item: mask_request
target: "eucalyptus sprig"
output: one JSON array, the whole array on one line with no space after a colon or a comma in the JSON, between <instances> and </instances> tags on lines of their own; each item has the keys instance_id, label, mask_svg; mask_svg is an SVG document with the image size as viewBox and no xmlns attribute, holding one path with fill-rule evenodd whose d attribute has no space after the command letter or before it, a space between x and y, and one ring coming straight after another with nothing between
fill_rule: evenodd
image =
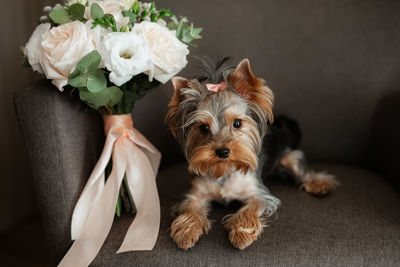
<instances>
[{"instance_id":1,"label":"eucalyptus sprig","mask_svg":"<svg viewBox=\"0 0 400 267\"><path fill-rule=\"evenodd\" d=\"M191 46L196 47L196 45L190 43L196 39L201 39L200 34L203 28L195 28L193 23L189 23L189 20L185 17L180 17L179 19L168 9L163 9L157 10L154 2L152 2L148 8L140 5L139 1L136 0L130 9L122 12L123 15L130 18L129 23L132 29L134 23L139 23L144 20L149 20L152 22L156 22L165 17L169 17L171 21L168 24L168 28L171 30L176 30L176 35L179 40L186 44Z\"/></svg>"},{"instance_id":2,"label":"eucalyptus sprig","mask_svg":"<svg viewBox=\"0 0 400 267\"><path fill-rule=\"evenodd\" d=\"M91 16L94 21L92 25L92 29L99 25L104 28L111 28L113 32L117 32L118 30L116 25L116 21L113 15L109 14L104 14L104 12L100 6L96 3L95 3L91 5L90 10Z\"/></svg>"},{"instance_id":3,"label":"eucalyptus sprig","mask_svg":"<svg viewBox=\"0 0 400 267\"><path fill-rule=\"evenodd\" d=\"M85 12L85 5L78 3L76 3L71 5L63 7L57 7L52 10L49 14L49 16L53 23L57 25L63 24L78 20L83 22L87 21L86 20L84 16Z\"/></svg>"},{"instance_id":4,"label":"eucalyptus sprig","mask_svg":"<svg viewBox=\"0 0 400 267\"><path fill-rule=\"evenodd\" d=\"M151 22L156 22L161 19L165 17L170 17L174 16L172 12L168 9L163 9L157 10L154 2L151 3L149 8L144 7L140 5L139 1L135 1L131 8L129 10L122 12L123 15L130 18L129 24L138 23L144 20L145 20L148 16Z\"/></svg>"},{"instance_id":5,"label":"eucalyptus sprig","mask_svg":"<svg viewBox=\"0 0 400 267\"><path fill-rule=\"evenodd\" d=\"M179 20L176 16L172 16L171 18L171 22L168 23L168 28L171 30L176 30L176 37L184 43L193 47L197 47L198 46L190 43L195 39L199 39L203 38L199 35L203 29L201 28L194 28L193 22L189 24L189 20L185 17L180 17L180 19Z\"/></svg>"},{"instance_id":6,"label":"eucalyptus sprig","mask_svg":"<svg viewBox=\"0 0 400 267\"><path fill-rule=\"evenodd\" d=\"M113 86L107 87L108 84L105 73L99 67L101 60L101 55L95 50L83 57L78 63L75 71L70 74L68 81L68 84L79 89L79 95L81 100L88 104L91 108L98 109L103 106L111 109L111 108L121 101L123 93L117 86Z\"/></svg>"}]
</instances>

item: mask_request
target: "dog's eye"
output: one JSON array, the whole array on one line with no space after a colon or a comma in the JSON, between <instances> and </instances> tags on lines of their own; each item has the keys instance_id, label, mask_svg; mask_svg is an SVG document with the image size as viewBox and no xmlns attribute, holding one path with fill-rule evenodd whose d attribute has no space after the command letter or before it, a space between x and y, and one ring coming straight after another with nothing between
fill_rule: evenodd
<instances>
[{"instance_id":1,"label":"dog's eye","mask_svg":"<svg viewBox=\"0 0 400 267\"><path fill-rule=\"evenodd\" d=\"M233 127L237 129L241 128L242 124L241 120L239 119L235 119L233 123Z\"/></svg>"},{"instance_id":2,"label":"dog's eye","mask_svg":"<svg viewBox=\"0 0 400 267\"><path fill-rule=\"evenodd\" d=\"M200 131L204 134L208 134L210 130L210 129L209 125L205 124L201 124L200 127Z\"/></svg>"}]
</instances>

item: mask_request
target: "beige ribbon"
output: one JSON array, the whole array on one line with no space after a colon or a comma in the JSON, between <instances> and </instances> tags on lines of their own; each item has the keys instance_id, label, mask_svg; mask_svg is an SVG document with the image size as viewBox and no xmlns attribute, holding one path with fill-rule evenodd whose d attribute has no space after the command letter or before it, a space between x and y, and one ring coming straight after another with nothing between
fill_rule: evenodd
<instances>
[{"instance_id":1,"label":"beige ribbon","mask_svg":"<svg viewBox=\"0 0 400 267\"><path fill-rule=\"evenodd\" d=\"M89 178L85 187L75 207L72 218L71 231L72 240L75 240L70 249L59 264L59 266L88 266L96 256L101 248L112 226L116 205L121 184L124 176L137 210L136 215L126 234L122 244L117 253L138 250L152 250L157 240L160 222L160 204L155 179L161 158L160 152L141 134L133 126L131 114L117 115L104 116L105 131L107 136L102 154ZM113 166L111 173L105 183L105 169L112 155Z\"/></svg>"}]
</instances>

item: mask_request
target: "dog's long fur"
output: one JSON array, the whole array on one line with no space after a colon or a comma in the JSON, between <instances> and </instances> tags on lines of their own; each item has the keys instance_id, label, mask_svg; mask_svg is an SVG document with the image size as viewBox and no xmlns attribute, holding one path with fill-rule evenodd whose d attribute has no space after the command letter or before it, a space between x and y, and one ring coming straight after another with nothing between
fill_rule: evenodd
<instances>
[{"instance_id":1,"label":"dog's long fur","mask_svg":"<svg viewBox=\"0 0 400 267\"><path fill-rule=\"evenodd\" d=\"M189 165L189 170L194 176L191 189L179 207L178 216L171 225L171 236L180 248L187 249L194 246L201 235L209 231L211 224L207 217L210 200L226 201L239 200L245 204L237 213L227 216L224 220L225 227L229 232L229 238L234 247L244 249L259 237L267 221L274 216L280 205L280 200L272 195L262 182L264 176L285 173L295 178L307 192L317 195L325 195L337 187L338 183L333 176L306 170L304 155L298 148L300 142L301 132L296 122L286 117L277 117L274 124L273 106L274 94L265 84L264 80L253 75L248 59L244 59L234 68L228 67L225 60L218 63L215 68L205 63L209 76L189 80L178 76L172 79L175 92L169 104L169 109L166 119L172 132L180 143ZM218 84L224 82L227 88L216 93L206 89L206 83Z\"/></svg>"}]
</instances>

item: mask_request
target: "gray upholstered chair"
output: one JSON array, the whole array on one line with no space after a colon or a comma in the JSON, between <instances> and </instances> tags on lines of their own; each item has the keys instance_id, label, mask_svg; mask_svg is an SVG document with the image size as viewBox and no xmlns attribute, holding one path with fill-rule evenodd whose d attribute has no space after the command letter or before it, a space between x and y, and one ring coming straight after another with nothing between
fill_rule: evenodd
<instances>
[{"instance_id":1,"label":"gray upholstered chair","mask_svg":"<svg viewBox=\"0 0 400 267\"><path fill-rule=\"evenodd\" d=\"M233 249L221 224L221 217L233 209L216 206L210 217L215 220L211 232L200 239L195 247L186 252L178 249L169 236L169 208L189 186L189 178L179 150L163 121L172 89L170 85L160 86L138 103L133 112L136 127L156 146L163 152L163 163L158 179L162 211L160 235L153 251L115 254L133 217L126 215L116 219L108 238L92 265L107 266L280 266L303 265L362 266L400 266L400 198L395 186L399 189L400 111L400 21L398 1L353 0L349 1L326 0L286 1L223 1L199 0L175 1L159 1L160 7L168 7L193 19L196 24L204 27L204 38L199 42L200 48L192 50L194 54L213 57L230 55L238 59L249 57L255 74L264 78L276 94L276 112L292 116L300 122L304 133L303 148L316 169L328 171L336 175L342 184L338 191L323 199L315 198L298 190L293 184L277 181L266 181L272 193L281 199L283 204L277 221L262 234L261 238L244 251ZM54 264L61 259L71 245L70 228L72 210L103 146L104 140L101 117L64 93L60 93L46 81L35 83L15 95L15 105L30 157L41 212ZM193 72L192 64L182 75Z\"/></svg>"}]
</instances>

